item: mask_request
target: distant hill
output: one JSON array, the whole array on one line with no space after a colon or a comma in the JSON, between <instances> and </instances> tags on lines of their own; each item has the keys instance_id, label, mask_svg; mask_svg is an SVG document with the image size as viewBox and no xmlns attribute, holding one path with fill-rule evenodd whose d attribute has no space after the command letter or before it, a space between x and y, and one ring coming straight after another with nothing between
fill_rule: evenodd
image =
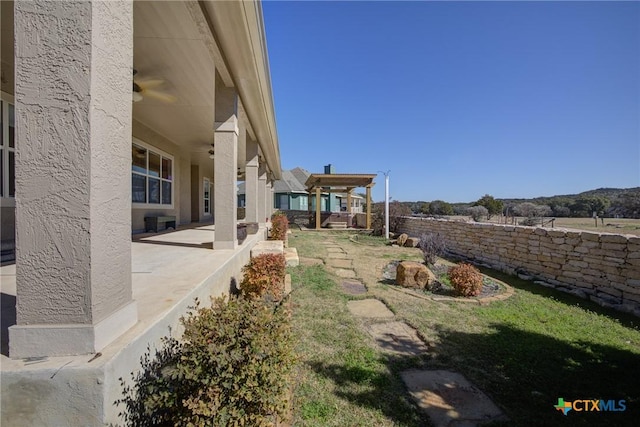
<instances>
[{"instance_id":1,"label":"distant hill","mask_svg":"<svg viewBox=\"0 0 640 427\"><path fill-rule=\"evenodd\" d=\"M610 200L618 198L621 194L633 192L640 192L640 187L635 187L631 188L598 188L594 190L589 190L576 194L562 194L555 196L542 196L529 199L510 199L512 198L501 199L503 202L520 203L528 202L540 204L549 204L550 200L552 202L557 200L568 199L574 200L580 197L603 197Z\"/></svg>"},{"instance_id":2,"label":"distant hill","mask_svg":"<svg viewBox=\"0 0 640 427\"><path fill-rule=\"evenodd\" d=\"M550 205L556 203L561 203L562 204L568 200L574 201L581 197L602 197L612 201L627 193L640 193L640 187L634 187L632 188L602 188L586 191L576 194L572 194L549 196L542 196L534 198L524 199L526 198L504 198L498 199L506 203L518 203L529 202L537 204L545 204Z\"/></svg>"},{"instance_id":3,"label":"distant hill","mask_svg":"<svg viewBox=\"0 0 640 427\"><path fill-rule=\"evenodd\" d=\"M554 217L590 217L593 211L599 211L599 215L610 217L640 218L640 186L631 188L602 188L586 191L576 194L570 194L529 198L498 198L506 206L513 206L527 202L539 205L546 205L550 207ZM438 206L449 205L452 210L451 214L466 215L467 208L473 204L476 200L465 203L448 203L441 201L437 201ZM418 201L416 202L400 202L416 213L425 213L428 206L434 202ZM432 209L428 212L447 215L451 213L436 212Z\"/></svg>"}]
</instances>

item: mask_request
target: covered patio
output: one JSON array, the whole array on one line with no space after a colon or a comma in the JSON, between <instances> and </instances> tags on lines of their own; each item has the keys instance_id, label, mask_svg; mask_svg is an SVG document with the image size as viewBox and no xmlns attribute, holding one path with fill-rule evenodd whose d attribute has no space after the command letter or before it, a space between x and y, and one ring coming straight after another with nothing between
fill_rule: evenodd
<instances>
[{"instance_id":1,"label":"covered patio","mask_svg":"<svg viewBox=\"0 0 640 427\"><path fill-rule=\"evenodd\" d=\"M117 409L112 404L123 395L117 378L129 379L129 374L136 369L140 357L149 348L158 348L162 336L181 334L179 320L197 300L206 305L210 297L229 293L241 280L239 274L241 267L247 263L253 246L264 239L265 228L261 227L258 233L249 235L235 250L210 250L215 234L215 225L201 225L193 227L181 227L177 230L134 239L131 245L131 283L133 299L137 302L137 323L94 355L84 355L12 359L8 357L7 327L16 323L16 264L0 266L2 333L2 388L3 425L30 425L30 419L34 425L103 425L103 416L112 422L116 422ZM46 387L22 388L27 377L37 381L46 381ZM57 411L52 407L66 408L70 405L76 409Z\"/></svg>"},{"instance_id":2,"label":"covered patio","mask_svg":"<svg viewBox=\"0 0 640 427\"><path fill-rule=\"evenodd\" d=\"M310 226L319 231L323 226L330 228L347 228L352 224L351 199L353 190L362 187L366 188L366 229L371 229L371 188L375 185L373 179L377 176L374 174L335 174L311 174L305 183L309 196L310 201L315 193L315 216L311 215L312 204L309 202ZM343 193L347 195L347 210L345 214L339 213L332 213L325 216L324 221L321 209L321 198L323 193ZM341 224L345 223L344 227Z\"/></svg>"},{"instance_id":3,"label":"covered patio","mask_svg":"<svg viewBox=\"0 0 640 427\"><path fill-rule=\"evenodd\" d=\"M2 425L70 425L99 426L119 423L115 401L123 395L120 379L139 369L141 356L159 346L164 335L181 333L179 320L197 300L207 305L210 297L230 293L241 279L241 268L248 262L252 247L265 238L273 204L272 182L282 175L261 5L259 1L231 2L208 1L134 1L38 2L16 0L2 2L2 111L15 108L15 195L2 193L2 215L15 212L15 224L2 224L2 235L15 235L15 264L1 266L2 340L1 369ZM247 202L240 216L237 207L237 181L245 181ZM155 217L155 234L142 234ZM239 234L251 224L252 234Z\"/></svg>"}]
</instances>

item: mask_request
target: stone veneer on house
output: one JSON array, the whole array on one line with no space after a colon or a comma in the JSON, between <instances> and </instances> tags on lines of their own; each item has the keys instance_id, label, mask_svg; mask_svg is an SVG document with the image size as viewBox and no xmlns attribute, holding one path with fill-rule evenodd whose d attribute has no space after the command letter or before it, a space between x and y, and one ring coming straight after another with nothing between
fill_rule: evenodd
<instances>
[{"instance_id":1,"label":"stone veneer on house","mask_svg":"<svg viewBox=\"0 0 640 427\"><path fill-rule=\"evenodd\" d=\"M601 305L632 313L640 317L640 237L635 236L562 229L553 229L530 227L406 217L400 220L399 231L418 237L425 233L437 233L443 236L452 255L458 256L519 277L533 280L538 284L574 294L594 301Z\"/></svg>"}]
</instances>

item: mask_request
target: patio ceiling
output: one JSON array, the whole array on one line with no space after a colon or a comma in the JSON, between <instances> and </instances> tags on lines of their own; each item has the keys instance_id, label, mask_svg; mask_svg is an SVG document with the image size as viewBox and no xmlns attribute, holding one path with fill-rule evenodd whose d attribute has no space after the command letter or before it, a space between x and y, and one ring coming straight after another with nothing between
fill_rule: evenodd
<instances>
[{"instance_id":1,"label":"patio ceiling","mask_svg":"<svg viewBox=\"0 0 640 427\"><path fill-rule=\"evenodd\" d=\"M262 30L255 22L261 19L259 4L252 7L252 2L183 1L177 2L153 1L136 1L134 5L134 67L137 71L136 80L160 78L165 82L158 90L176 98L176 102L165 102L147 97L133 104L133 118L190 152L193 161L205 156L213 140L216 77L219 84L236 87L240 97L239 115L249 120L248 133L260 143L260 150L275 178L279 178L281 173L280 158L274 115L266 48L261 38L264 34L252 34L247 39L246 32L256 31L252 26ZM260 44L263 48L255 52L253 44ZM244 167L244 159L239 156L238 165ZM227 57L223 52L232 52Z\"/></svg>"},{"instance_id":2,"label":"patio ceiling","mask_svg":"<svg viewBox=\"0 0 640 427\"><path fill-rule=\"evenodd\" d=\"M136 79L163 79L164 83L158 90L176 98L176 102L166 102L148 97L133 104L133 117L140 122L183 148L195 153L206 153L213 139L213 129L215 82L215 72L214 61L207 48L205 37L199 30L192 15L192 11L185 2L134 2L134 67L137 71Z\"/></svg>"}]
</instances>

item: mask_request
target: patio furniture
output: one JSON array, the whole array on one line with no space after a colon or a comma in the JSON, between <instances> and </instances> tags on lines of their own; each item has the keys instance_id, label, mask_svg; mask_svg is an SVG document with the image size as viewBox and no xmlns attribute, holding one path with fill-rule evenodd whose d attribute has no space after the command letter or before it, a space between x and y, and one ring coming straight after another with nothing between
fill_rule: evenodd
<instances>
[{"instance_id":1,"label":"patio furniture","mask_svg":"<svg viewBox=\"0 0 640 427\"><path fill-rule=\"evenodd\" d=\"M154 231L152 232L158 232L158 226L161 224L165 224L165 230L171 228L176 229L176 216L147 216L144 218L145 222L145 228L146 232Z\"/></svg>"}]
</instances>

